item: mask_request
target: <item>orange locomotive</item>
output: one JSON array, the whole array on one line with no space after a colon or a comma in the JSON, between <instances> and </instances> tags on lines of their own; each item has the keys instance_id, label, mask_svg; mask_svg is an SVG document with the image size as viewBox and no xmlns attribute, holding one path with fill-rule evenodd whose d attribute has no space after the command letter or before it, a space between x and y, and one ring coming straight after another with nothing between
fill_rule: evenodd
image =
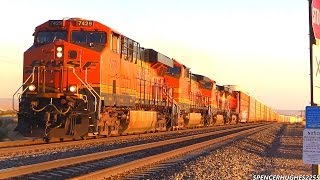
<instances>
[{"instance_id":1,"label":"orange locomotive","mask_svg":"<svg viewBox=\"0 0 320 180\"><path fill-rule=\"evenodd\" d=\"M212 125L214 124L212 108L216 106L215 92L215 81L212 80L204 76L191 73L189 68L178 62L175 59L174 62L173 67L168 69L168 71L165 76L165 79L169 87L173 87L173 98L174 100L173 109L176 114L173 114L175 118L172 118L172 128L196 127L200 127L206 125Z\"/></svg>"},{"instance_id":2,"label":"orange locomotive","mask_svg":"<svg viewBox=\"0 0 320 180\"><path fill-rule=\"evenodd\" d=\"M237 91L233 91L229 86L221 86L217 85L217 92L216 96L217 102L217 107L215 110L214 116L216 120L215 124L221 124L219 125L228 124L235 124L239 122L239 111L238 109L240 100Z\"/></svg>"},{"instance_id":3,"label":"orange locomotive","mask_svg":"<svg viewBox=\"0 0 320 180\"><path fill-rule=\"evenodd\" d=\"M235 123L239 121L238 113L235 109L239 107L239 95L223 90L217 91L215 81L204 76L191 73L189 68L178 62L152 49L141 48L139 43L96 21L75 18L63 20L50 20L36 27L34 34L34 43L24 54L23 84L14 95L19 97L18 124L16 129L24 135L42 137L49 139L53 137L64 138L82 138L101 135L105 136L160 131L190 127L198 127L216 124ZM224 93L223 100L228 99L228 106L220 104L220 93Z\"/></svg>"}]
</instances>

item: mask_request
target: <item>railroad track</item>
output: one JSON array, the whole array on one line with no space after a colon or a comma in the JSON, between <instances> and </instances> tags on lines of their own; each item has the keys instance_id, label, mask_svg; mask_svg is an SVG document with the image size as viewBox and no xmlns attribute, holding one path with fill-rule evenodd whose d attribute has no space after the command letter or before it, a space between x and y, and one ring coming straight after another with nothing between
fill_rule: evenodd
<instances>
[{"instance_id":1,"label":"railroad track","mask_svg":"<svg viewBox=\"0 0 320 180\"><path fill-rule=\"evenodd\" d=\"M242 124L240 125L235 125L219 126L197 129L190 129L174 131L163 132L155 133L141 134L125 136L121 136L102 138L94 139L92 138L84 140L79 140L77 141L73 140L69 140L61 142L59 139L55 139L50 143L46 143L41 139L35 139L3 142L0 143L0 157L2 158L10 156L18 156L23 155L38 154L59 149L66 149L84 145L89 144L110 143L118 141L123 141L136 139L141 138L164 136L182 133L194 132L195 134L199 133L203 133L203 131L212 131L230 128L246 126Z\"/></svg>"},{"instance_id":2,"label":"railroad track","mask_svg":"<svg viewBox=\"0 0 320 180\"><path fill-rule=\"evenodd\" d=\"M142 144L103 152L101 152L74 157L62 159L19 167L4 169L0 171L0 178L4 179L16 177L24 179L41 179L45 178L60 179L72 178L79 179L96 179L105 178L148 165L168 159L199 149L204 148L213 144L218 147L222 145L251 134L273 125L259 124L261 125L251 125L242 127L238 127L201 134L194 135L156 142L146 144ZM79 177L75 176L82 175Z\"/></svg>"}]
</instances>

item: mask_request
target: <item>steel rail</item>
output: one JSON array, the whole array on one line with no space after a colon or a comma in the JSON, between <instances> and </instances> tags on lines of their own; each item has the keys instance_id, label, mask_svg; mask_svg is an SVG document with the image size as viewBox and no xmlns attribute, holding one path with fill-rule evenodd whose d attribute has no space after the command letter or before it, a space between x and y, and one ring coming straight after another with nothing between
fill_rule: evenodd
<instances>
[{"instance_id":1,"label":"steel rail","mask_svg":"<svg viewBox=\"0 0 320 180\"><path fill-rule=\"evenodd\" d=\"M210 146L210 149L217 148L239 139L260 131L267 127L255 127L257 128L247 130L240 132L235 133L225 136L213 139L213 140L206 141L188 146L176 149L163 153L151 156L126 163L101 170L81 176L70 178L72 180L92 180L110 178L114 176L128 172L138 168L142 168L142 167L151 165L152 164L170 159L186 154L192 151L195 151L200 149L204 149ZM272 125L267 125L270 126Z\"/></svg>"},{"instance_id":2,"label":"steel rail","mask_svg":"<svg viewBox=\"0 0 320 180\"><path fill-rule=\"evenodd\" d=\"M71 140L63 142L62 143L59 139L51 143L46 143L41 139L24 140L16 141L1 142L0 145L0 157L2 157L6 155L10 155L22 153L25 155L25 153L31 153L35 152L38 153L52 149L61 148L71 146L75 146L92 143L106 143L114 141L123 140L129 140L137 138L150 137L174 134L174 133L187 132L195 131L195 129L185 129L187 130L171 131L154 133L140 134L133 135L127 136L121 136L109 137L105 138L91 139L76 141ZM200 131L211 130L216 130L237 127L246 127L244 126L235 125L232 125L228 126L217 126L205 128L198 129L196 129Z\"/></svg>"},{"instance_id":3,"label":"steel rail","mask_svg":"<svg viewBox=\"0 0 320 180\"><path fill-rule=\"evenodd\" d=\"M266 125L252 125L253 126L237 127L232 129L228 129L201 134L184 137L173 139L150 143L138 145L107 151L90 154L82 155L80 156L61 159L35 164L18 167L9 168L0 170L0 179L4 179L9 178L30 174L46 170L62 167L83 163L90 161L93 161L105 158L109 158L114 156L121 155L147 149L164 146L166 145L173 144L190 140L219 134L226 133L238 130L242 130L250 128L261 127L265 128Z\"/></svg>"},{"instance_id":4,"label":"steel rail","mask_svg":"<svg viewBox=\"0 0 320 180\"><path fill-rule=\"evenodd\" d=\"M42 144L46 143L41 139L37 138L33 139L19 140L12 141L8 141L0 142L0 151L1 149L2 148L17 147L22 146L26 146L33 145Z\"/></svg>"}]
</instances>

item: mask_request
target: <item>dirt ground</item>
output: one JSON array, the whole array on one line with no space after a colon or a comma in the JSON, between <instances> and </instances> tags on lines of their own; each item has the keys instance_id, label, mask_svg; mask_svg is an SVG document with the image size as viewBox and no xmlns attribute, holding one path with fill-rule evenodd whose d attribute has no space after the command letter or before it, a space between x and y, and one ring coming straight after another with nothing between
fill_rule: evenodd
<instances>
[{"instance_id":1,"label":"dirt ground","mask_svg":"<svg viewBox=\"0 0 320 180\"><path fill-rule=\"evenodd\" d=\"M15 128L17 124L17 118L15 117L8 116L4 117L0 117L0 141L6 141L22 139L23 137L18 132L14 131Z\"/></svg>"}]
</instances>

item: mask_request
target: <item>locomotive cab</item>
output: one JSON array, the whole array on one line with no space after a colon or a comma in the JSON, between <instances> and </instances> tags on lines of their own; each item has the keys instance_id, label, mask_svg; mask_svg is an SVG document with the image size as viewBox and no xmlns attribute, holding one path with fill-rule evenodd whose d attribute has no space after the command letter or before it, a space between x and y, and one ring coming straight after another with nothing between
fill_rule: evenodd
<instances>
[{"instance_id":1,"label":"locomotive cab","mask_svg":"<svg viewBox=\"0 0 320 180\"><path fill-rule=\"evenodd\" d=\"M18 95L19 100L18 123L17 130L26 136L42 136L47 138L56 137L66 137L77 138L86 136L89 133L96 133L97 129L97 125L96 120L99 116L101 104L100 88L96 85L100 83L100 54L105 49L107 40L107 33L102 29L100 24L90 21L79 19L71 19L67 20L50 20L36 28L34 34L34 43L24 54L23 84L14 95L14 99ZM22 94L17 93L22 91Z\"/></svg>"}]
</instances>

